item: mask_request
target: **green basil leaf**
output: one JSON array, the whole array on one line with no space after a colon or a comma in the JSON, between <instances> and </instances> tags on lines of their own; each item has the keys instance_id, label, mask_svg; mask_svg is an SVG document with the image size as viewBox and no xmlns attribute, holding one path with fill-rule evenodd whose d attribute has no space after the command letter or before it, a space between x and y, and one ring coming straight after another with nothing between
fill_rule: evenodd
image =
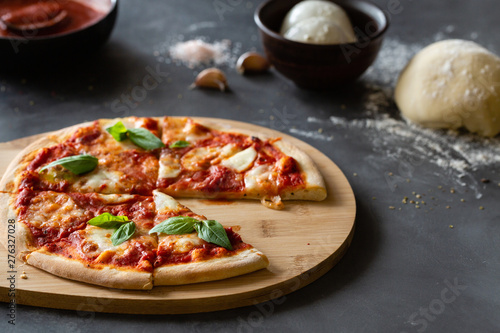
<instances>
[{"instance_id":1,"label":"green basil leaf","mask_svg":"<svg viewBox=\"0 0 500 333\"><path fill-rule=\"evenodd\" d=\"M161 140L145 128L135 128L133 129L128 129L128 136L131 141L138 146L144 149L149 150L160 148L165 146Z\"/></svg>"},{"instance_id":2,"label":"green basil leaf","mask_svg":"<svg viewBox=\"0 0 500 333\"><path fill-rule=\"evenodd\" d=\"M116 124L111 127L106 128L106 131L110 133L116 141L123 141L127 136L127 129L121 121L118 121Z\"/></svg>"},{"instance_id":3,"label":"green basil leaf","mask_svg":"<svg viewBox=\"0 0 500 333\"><path fill-rule=\"evenodd\" d=\"M117 229L114 232L111 237L112 244L115 246L119 245L124 242L130 239L134 234L136 229L136 224L132 221L129 222L122 225Z\"/></svg>"},{"instance_id":4,"label":"green basil leaf","mask_svg":"<svg viewBox=\"0 0 500 333\"><path fill-rule=\"evenodd\" d=\"M198 233L198 237L206 241L223 247L229 250L233 249L226 232L224 228L221 224L214 220L206 220L194 225L194 227Z\"/></svg>"},{"instance_id":5,"label":"green basil leaf","mask_svg":"<svg viewBox=\"0 0 500 333\"><path fill-rule=\"evenodd\" d=\"M39 172L41 172L46 169L55 166L60 165L73 173L78 175L83 174L89 172L93 170L97 167L98 163L98 159L96 157L89 155L74 155L76 156L71 156L59 159L43 167Z\"/></svg>"},{"instance_id":6,"label":"green basil leaf","mask_svg":"<svg viewBox=\"0 0 500 333\"><path fill-rule=\"evenodd\" d=\"M167 219L150 230L148 234L154 233L158 233L173 234L178 235L192 233L194 230L194 224L202 222L198 220L191 217L183 216L172 217Z\"/></svg>"},{"instance_id":7,"label":"green basil leaf","mask_svg":"<svg viewBox=\"0 0 500 333\"><path fill-rule=\"evenodd\" d=\"M93 218L87 222L88 224L96 226L101 228L108 229L116 228L120 226L125 223L130 221L127 216L114 216L114 215L107 212L105 212Z\"/></svg>"},{"instance_id":8,"label":"green basil leaf","mask_svg":"<svg viewBox=\"0 0 500 333\"><path fill-rule=\"evenodd\" d=\"M179 140L169 145L169 148L184 148L190 146L190 143L186 141L182 140Z\"/></svg>"}]
</instances>

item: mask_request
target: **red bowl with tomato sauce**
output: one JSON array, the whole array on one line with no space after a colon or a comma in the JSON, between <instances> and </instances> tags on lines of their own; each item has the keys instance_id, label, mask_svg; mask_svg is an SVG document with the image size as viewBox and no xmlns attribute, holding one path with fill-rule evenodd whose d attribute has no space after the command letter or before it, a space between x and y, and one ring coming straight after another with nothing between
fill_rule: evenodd
<instances>
[{"instance_id":1,"label":"red bowl with tomato sauce","mask_svg":"<svg viewBox=\"0 0 500 333\"><path fill-rule=\"evenodd\" d=\"M109 37L113 29L117 15L117 0L0 0L0 62L11 64L29 65L42 62L59 61L71 56L87 54L102 45Z\"/></svg>"}]
</instances>

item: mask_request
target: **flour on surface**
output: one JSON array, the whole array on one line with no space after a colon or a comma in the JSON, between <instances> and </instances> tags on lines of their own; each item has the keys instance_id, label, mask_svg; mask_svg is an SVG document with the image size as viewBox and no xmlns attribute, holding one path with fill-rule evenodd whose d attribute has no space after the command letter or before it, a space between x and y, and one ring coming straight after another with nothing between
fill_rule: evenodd
<instances>
[{"instance_id":1,"label":"flour on surface","mask_svg":"<svg viewBox=\"0 0 500 333\"><path fill-rule=\"evenodd\" d=\"M241 52L242 44L239 42L233 42L227 39L215 41L210 41L208 37L203 36L199 36L186 40L184 35L178 35L174 37L168 37L166 41L157 46L153 54L159 62L164 62L168 64L183 65L191 69L198 68L205 68L211 66L221 66L234 67L237 59ZM211 26L211 22L202 22L202 27ZM197 26L191 25L188 30L197 30Z\"/></svg>"},{"instance_id":2,"label":"flour on surface","mask_svg":"<svg viewBox=\"0 0 500 333\"><path fill-rule=\"evenodd\" d=\"M374 153L365 158L374 165L385 165L389 159L393 165L395 160L406 168L417 168L424 162L431 163L441 170L438 175L447 179L457 186L474 191L477 198L481 197L481 187L473 172L480 168L498 169L500 165L500 138L485 138L470 134L465 134L454 131L437 130L427 129L401 119L396 119L390 116L389 111L394 107L393 100L393 90L400 72L414 55L426 45L417 44L407 45L395 39L387 39L375 64L364 74L362 81L367 89L363 99L364 114L368 118L352 119L332 116L327 119L312 117L307 118L307 123L320 124L325 130L324 137L334 129L346 129L348 133L352 133L352 137L364 138L371 143ZM308 138L317 139L315 133L294 129L291 133ZM446 32L453 30L449 26Z\"/></svg>"},{"instance_id":3,"label":"flour on surface","mask_svg":"<svg viewBox=\"0 0 500 333\"><path fill-rule=\"evenodd\" d=\"M218 41L213 43L208 43L200 39L194 39L183 42L179 42L169 48L169 53L172 60L181 62L190 68L192 68L202 65L207 66L211 64L219 65L225 63L228 57L228 49L230 44L229 40Z\"/></svg>"},{"instance_id":4,"label":"flour on surface","mask_svg":"<svg viewBox=\"0 0 500 333\"><path fill-rule=\"evenodd\" d=\"M293 128L292 127L289 131L290 133L309 138L326 141L332 141L334 137L330 135L326 135L318 132L316 131L306 131Z\"/></svg>"}]
</instances>

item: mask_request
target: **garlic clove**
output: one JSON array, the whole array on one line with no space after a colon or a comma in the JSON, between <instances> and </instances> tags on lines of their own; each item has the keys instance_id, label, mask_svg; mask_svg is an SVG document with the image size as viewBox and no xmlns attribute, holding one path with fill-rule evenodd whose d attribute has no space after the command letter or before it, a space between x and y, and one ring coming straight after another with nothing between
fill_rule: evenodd
<instances>
[{"instance_id":1,"label":"garlic clove","mask_svg":"<svg viewBox=\"0 0 500 333\"><path fill-rule=\"evenodd\" d=\"M244 74L248 72L255 73L267 71L270 67L268 60L263 56L258 53L254 52L246 52L240 56L237 62L236 67L237 71L241 74Z\"/></svg>"},{"instance_id":2,"label":"garlic clove","mask_svg":"<svg viewBox=\"0 0 500 333\"><path fill-rule=\"evenodd\" d=\"M221 91L225 91L228 86L226 77L224 73L220 70L216 68L208 68L199 73L191 87L192 88L196 87L205 88L219 89Z\"/></svg>"}]
</instances>

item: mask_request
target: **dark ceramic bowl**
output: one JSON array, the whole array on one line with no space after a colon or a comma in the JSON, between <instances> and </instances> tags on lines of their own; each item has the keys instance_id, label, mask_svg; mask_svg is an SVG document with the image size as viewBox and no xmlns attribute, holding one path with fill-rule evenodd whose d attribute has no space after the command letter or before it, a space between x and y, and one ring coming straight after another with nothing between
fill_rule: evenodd
<instances>
[{"instance_id":1,"label":"dark ceramic bowl","mask_svg":"<svg viewBox=\"0 0 500 333\"><path fill-rule=\"evenodd\" d=\"M331 1L343 7L350 19L358 39L357 43L330 45L307 44L286 39L279 34L281 25L287 13L300 0L287 1L271 0L264 3L257 8L254 18L260 32L265 52L270 63L282 74L293 81L297 86L310 89L324 89L337 86L358 79L375 60L382 44L383 36L389 25L387 16L380 8L370 2L357 0L345 1Z\"/></svg>"},{"instance_id":2,"label":"dark ceramic bowl","mask_svg":"<svg viewBox=\"0 0 500 333\"><path fill-rule=\"evenodd\" d=\"M19 36L0 36L0 60L3 66L7 64L17 67L32 67L34 64L39 65L61 61L87 54L95 50L105 42L109 37L113 29L116 20L118 8L117 4L118 0L80 0L80 2L93 6L97 6L104 15L95 22L77 29L66 32L50 34L37 34L36 30L25 33L20 33Z\"/></svg>"}]
</instances>

